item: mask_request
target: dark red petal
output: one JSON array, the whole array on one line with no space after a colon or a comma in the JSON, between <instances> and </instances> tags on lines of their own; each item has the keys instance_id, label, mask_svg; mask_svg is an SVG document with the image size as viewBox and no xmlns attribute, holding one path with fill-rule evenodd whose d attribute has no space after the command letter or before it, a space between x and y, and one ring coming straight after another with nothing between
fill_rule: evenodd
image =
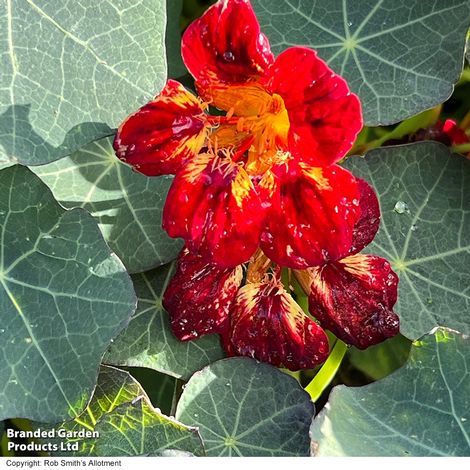
<instances>
[{"instance_id":1,"label":"dark red petal","mask_svg":"<svg viewBox=\"0 0 470 470\"><path fill-rule=\"evenodd\" d=\"M268 185L271 190L271 205L266 217L266 226L261 238L261 246L265 254L274 261L282 266L299 269L322 264L326 261L339 259L347 255L352 245L353 229L360 216L359 203L359 192L355 177L346 170L336 165L322 168L315 168L304 165L297 169L289 170L286 165L278 165L263 179L272 178ZM263 188L263 180L261 184L263 196L267 191Z\"/></svg>"},{"instance_id":2,"label":"dark red petal","mask_svg":"<svg viewBox=\"0 0 470 470\"><path fill-rule=\"evenodd\" d=\"M301 47L292 47L281 53L267 73L265 85L269 91L279 94L283 98L288 114L290 123L289 144L291 153L300 160L314 166L324 166L337 162L350 150L362 126L362 117L360 101L349 89L344 79L336 75L313 50Z\"/></svg>"},{"instance_id":3,"label":"dark red petal","mask_svg":"<svg viewBox=\"0 0 470 470\"><path fill-rule=\"evenodd\" d=\"M360 217L355 226L353 232L353 243L348 255L352 255L358 253L373 240L379 228L380 222L380 209L378 200L374 190L366 181L359 178L356 178L360 195L359 206L361 212Z\"/></svg>"},{"instance_id":4,"label":"dark red petal","mask_svg":"<svg viewBox=\"0 0 470 470\"><path fill-rule=\"evenodd\" d=\"M321 328L305 314L295 301L286 291L280 282L273 280L260 283L250 283L241 288L238 293L231 313L228 353L254 357L261 361L270 363L276 366L283 366L291 370L296 370L304 368L312 368L321 363L327 358L329 349L327 336Z\"/></svg>"},{"instance_id":5,"label":"dark red petal","mask_svg":"<svg viewBox=\"0 0 470 470\"><path fill-rule=\"evenodd\" d=\"M163 306L170 314L172 330L177 338L183 341L194 339L204 334L221 333L227 328L228 316L231 306L242 280L243 275L241 265L233 269L223 269L208 263L204 258L193 255L185 248L178 258L176 272L165 291L163 298Z\"/></svg>"},{"instance_id":6,"label":"dark red petal","mask_svg":"<svg viewBox=\"0 0 470 470\"><path fill-rule=\"evenodd\" d=\"M200 102L178 82L169 80L160 94L152 101L142 107L123 122L117 132L114 142L114 148L118 157L132 166L138 171L149 176L153 176L176 173L184 160L198 153L204 143L205 136L206 116Z\"/></svg>"},{"instance_id":7,"label":"dark red petal","mask_svg":"<svg viewBox=\"0 0 470 470\"><path fill-rule=\"evenodd\" d=\"M171 237L181 237L186 240L188 248L193 252L222 267L233 267L248 260L257 249L264 216L259 197L244 169L227 157L216 157L210 154L200 154L186 165L176 176L168 194L163 215L163 227Z\"/></svg>"},{"instance_id":8,"label":"dark red petal","mask_svg":"<svg viewBox=\"0 0 470 470\"><path fill-rule=\"evenodd\" d=\"M262 34L256 17L248 0L221 0L207 10L203 16L193 22L185 31L182 41L182 53L183 59L188 69L195 79L199 89L203 92L204 87L217 82L232 83L241 83L263 75L265 70L274 60L267 38Z\"/></svg>"},{"instance_id":9,"label":"dark red petal","mask_svg":"<svg viewBox=\"0 0 470 470\"><path fill-rule=\"evenodd\" d=\"M328 329L348 344L352 344L361 349L367 348L397 334L399 330L399 318L392 310L397 298L398 277L391 269L390 265L385 259L375 256L358 254L333 263L329 263L324 266L309 269L312 281L309 299L309 310L320 322L323 327Z\"/></svg>"}]
</instances>

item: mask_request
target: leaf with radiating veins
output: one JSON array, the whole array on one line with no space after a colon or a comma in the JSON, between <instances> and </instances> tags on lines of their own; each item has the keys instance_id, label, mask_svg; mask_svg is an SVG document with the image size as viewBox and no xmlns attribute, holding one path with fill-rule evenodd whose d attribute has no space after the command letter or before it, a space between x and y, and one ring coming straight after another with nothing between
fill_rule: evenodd
<instances>
[{"instance_id":1,"label":"leaf with radiating veins","mask_svg":"<svg viewBox=\"0 0 470 470\"><path fill-rule=\"evenodd\" d=\"M110 456L157 455L165 455L166 450L178 450L200 456L205 454L197 428L187 426L163 415L156 408L155 410L143 396L132 402L121 405L112 412L106 415L97 423L95 430L100 434L94 445L94 455L101 456Z\"/></svg>"},{"instance_id":2,"label":"leaf with radiating veins","mask_svg":"<svg viewBox=\"0 0 470 470\"><path fill-rule=\"evenodd\" d=\"M434 142L419 142L414 144L371 150L363 158L352 156L344 164L353 174L366 180L375 188L381 204L381 224L379 232L367 250L390 260L400 279L396 310L400 317L400 333L413 340L427 333L436 326L446 326L470 335L470 324L468 315L470 304L470 161L457 154L452 155L444 145Z\"/></svg>"},{"instance_id":3,"label":"leaf with radiating veins","mask_svg":"<svg viewBox=\"0 0 470 470\"><path fill-rule=\"evenodd\" d=\"M468 336L446 329L439 329L433 333L424 337L412 346L410 358L405 366L384 379L362 387L337 386L332 391L328 404L313 421L310 432L315 456L470 456L470 341Z\"/></svg>"},{"instance_id":4,"label":"leaf with radiating veins","mask_svg":"<svg viewBox=\"0 0 470 470\"><path fill-rule=\"evenodd\" d=\"M263 32L267 34L274 51L278 53L290 46L303 45L317 50L320 57L327 61L333 70L347 80L352 90L360 96L366 125L373 126L395 123L441 103L450 96L462 70L464 50L470 15L470 3L466 0L448 0L444 1L428 0L331 0L327 2L306 0L288 0L276 2L269 0L253 0L253 5L259 19Z\"/></svg>"},{"instance_id":5,"label":"leaf with radiating veins","mask_svg":"<svg viewBox=\"0 0 470 470\"><path fill-rule=\"evenodd\" d=\"M85 412L73 421L64 423L56 428L56 435L65 432L76 433L80 431L93 431L97 433L97 437L84 438L69 438L61 440L71 444L79 442L79 450L71 452L63 451L53 452L53 455L64 456L118 456L159 455L167 450L187 452L197 455L205 455L200 437L196 429L184 425L162 414L159 409L154 409L145 392L137 381L127 372L113 367L103 366L100 372L96 389L92 398ZM51 443L60 443L60 439L51 439Z\"/></svg>"},{"instance_id":6,"label":"leaf with radiating veins","mask_svg":"<svg viewBox=\"0 0 470 470\"><path fill-rule=\"evenodd\" d=\"M138 274L132 276L138 299L137 309L127 328L114 340L104 358L105 363L121 366L146 367L186 380L196 371L213 362L224 357L224 353L220 344L219 335L207 335L197 340L181 342L171 332L168 313L162 307L162 296L174 272L174 264L168 264L152 271Z\"/></svg>"},{"instance_id":7,"label":"leaf with radiating veins","mask_svg":"<svg viewBox=\"0 0 470 470\"><path fill-rule=\"evenodd\" d=\"M89 144L70 156L49 164L31 168L49 187L58 201L66 208L81 207L87 210L95 217L106 240L130 272L141 272L171 261L177 256L183 244L180 239L171 239L162 228L162 213L167 193L172 181L172 176L153 177L151 178L134 171L116 157L112 145L112 138L106 138Z\"/></svg>"},{"instance_id":8,"label":"leaf with radiating veins","mask_svg":"<svg viewBox=\"0 0 470 470\"><path fill-rule=\"evenodd\" d=\"M314 406L309 397L296 380L272 366L258 362L250 358L239 357L220 360L208 366L193 376L186 385L177 407L176 418L189 425L198 426L208 456L307 456L309 451L308 429L314 412Z\"/></svg>"},{"instance_id":9,"label":"leaf with radiating veins","mask_svg":"<svg viewBox=\"0 0 470 470\"><path fill-rule=\"evenodd\" d=\"M166 79L166 65L164 41L166 21L166 0L64 0L59 2L50 0L6 0L0 3L0 49L2 57L2 71L0 85L0 163L7 161L32 165L40 165L70 154L87 143L113 133L126 116L147 102L162 89Z\"/></svg>"},{"instance_id":10,"label":"leaf with radiating veins","mask_svg":"<svg viewBox=\"0 0 470 470\"><path fill-rule=\"evenodd\" d=\"M0 419L25 417L39 421L54 422L75 417L83 411L95 385L102 356L113 338L125 327L136 306L136 299L131 280L122 263L106 244L94 219L83 209L64 210L53 197L46 185L27 168L16 165L0 171Z\"/></svg>"}]
</instances>

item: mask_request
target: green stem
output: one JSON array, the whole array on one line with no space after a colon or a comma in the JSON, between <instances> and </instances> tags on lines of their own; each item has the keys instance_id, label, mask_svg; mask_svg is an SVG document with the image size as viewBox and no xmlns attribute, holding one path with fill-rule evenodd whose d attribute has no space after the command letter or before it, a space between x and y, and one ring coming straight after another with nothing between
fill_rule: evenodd
<instances>
[{"instance_id":1,"label":"green stem","mask_svg":"<svg viewBox=\"0 0 470 470\"><path fill-rule=\"evenodd\" d=\"M281 281L287 291L290 292L290 270L286 268L283 268L281 271Z\"/></svg>"},{"instance_id":2,"label":"green stem","mask_svg":"<svg viewBox=\"0 0 470 470\"><path fill-rule=\"evenodd\" d=\"M451 147L451 149L453 152L462 153L466 153L470 152L470 143L466 143L464 144L456 145Z\"/></svg>"},{"instance_id":3,"label":"green stem","mask_svg":"<svg viewBox=\"0 0 470 470\"><path fill-rule=\"evenodd\" d=\"M296 297L296 301L303 311L307 313L308 316L309 312L309 308L308 297L304 295L300 295Z\"/></svg>"},{"instance_id":4,"label":"green stem","mask_svg":"<svg viewBox=\"0 0 470 470\"><path fill-rule=\"evenodd\" d=\"M305 389L305 390L311 397L312 401L316 402L334 378L339 368L347 350L347 345L342 341L338 339L335 344L328 358L319 371Z\"/></svg>"}]
</instances>

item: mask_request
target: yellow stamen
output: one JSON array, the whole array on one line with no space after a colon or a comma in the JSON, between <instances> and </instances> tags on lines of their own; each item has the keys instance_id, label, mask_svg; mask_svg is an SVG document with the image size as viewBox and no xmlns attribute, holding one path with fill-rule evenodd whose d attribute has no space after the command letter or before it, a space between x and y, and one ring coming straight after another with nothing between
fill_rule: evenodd
<instances>
[{"instance_id":1,"label":"yellow stamen","mask_svg":"<svg viewBox=\"0 0 470 470\"><path fill-rule=\"evenodd\" d=\"M247 271L247 283L257 283L262 282L266 275L266 274L272 263L270 259L263 253L261 249L258 249L251 259Z\"/></svg>"},{"instance_id":2,"label":"yellow stamen","mask_svg":"<svg viewBox=\"0 0 470 470\"><path fill-rule=\"evenodd\" d=\"M213 119L214 125L211 140L217 140L220 146L237 148L247 141L250 146L248 160L246 164L246 169L250 175L262 174L277 162L276 158L279 150L286 151L290 126L288 114L282 96L275 94L270 94L259 83L250 83L245 85L212 87L209 91L209 95L213 98L214 105L221 109L227 110L227 116Z\"/></svg>"}]
</instances>

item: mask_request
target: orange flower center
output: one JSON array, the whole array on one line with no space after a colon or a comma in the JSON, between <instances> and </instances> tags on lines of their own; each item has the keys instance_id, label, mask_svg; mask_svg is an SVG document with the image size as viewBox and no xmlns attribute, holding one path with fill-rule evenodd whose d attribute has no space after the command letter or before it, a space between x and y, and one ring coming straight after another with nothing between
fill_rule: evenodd
<instances>
[{"instance_id":1,"label":"orange flower center","mask_svg":"<svg viewBox=\"0 0 470 470\"><path fill-rule=\"evenodd\" d=\"M245 168L250 175L259 175L265 173L278 159L279 151L286 151L290 124L288 114L282 97L276 94L269 94L260 84L252 84L226 87L215 87L210 89L208 93L211 97L215 106L227 112L225 117L211 117L211 122L218 125L213 132L210 138L214 145L220 147L234 147L248 152Z\"/></svg>"}]
</instances>

